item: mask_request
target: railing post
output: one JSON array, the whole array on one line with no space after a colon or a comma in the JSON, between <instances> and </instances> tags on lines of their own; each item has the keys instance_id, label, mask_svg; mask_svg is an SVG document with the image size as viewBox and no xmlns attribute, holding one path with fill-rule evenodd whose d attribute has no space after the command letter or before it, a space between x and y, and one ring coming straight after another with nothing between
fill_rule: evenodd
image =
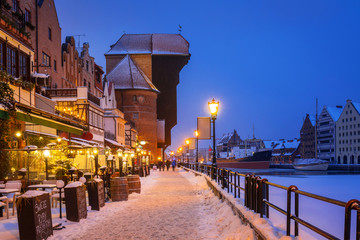
<instances>
[{"instance_id":1,"label":"railing post","mask_svg":"<svg viewBox=\"0 0 360 240\"><path fill-rule=\"evenodd\" d=\"M237 188L238 194L238 196L241 200L241 193L240 189L241 185L240 179L240 176L237 172L237 176L238 180L237 178L238 182L238 190Z\"/></svg>"},{"instance_id":2,"label":"railing post","mask_svg":"<svg viewBox=\"0 0 360 240\"><path fill-rule=\"evenodd\" d=\"M234 185L234 189L233 194L234 192L234 198L236 198L237 188L237 183L236 174L237 173L233 174Z\"/></svg>"},{"instance_id":3,"label":"railing post","mask_svg":"<svg viewBox=\"0 0 360 240\"><path fill-rule=\"evenodd\" d=\"M254 197L255 195L254 204L254 209L256 213L259 213L260 209L259 205L261 197L259 194L259 187L260 187L259 185L261 177L260 176L256 176L254 179L254 190L255 194Z\"/></svg>"},{"instance_id":4,"label":"railing post","mask_svg":"<svg viewBox=\"0 0 360 240\"><path fill-rule=\"evenodd\" d=\"M360 212L359 214L360 208L359 210L360 202L360 201L355 199L354 199L347 201L345 208L345 216L344 235L344 240L349 240L351 235L350 233L351 229L351 210L353 209L357 209L357 225L356 229L357 229L356 239L360 239L360 234L359 229L360 231L359 221L360 215L359 217Z\"/></svg>"},{"instance_id":5,"label":"railing post","mask_svg":"<svg viewBox=\"0 0 360 240\"><path fill-rule=\"evenodd\" d=\"M225 171L227 172L227 191L229 194L230 190L229 177L230 173L229 175L229 171Z\"/></svg>"},{"instance_id":6,"label":"railing post","mask_svg":"<svg viewBox=\"0 0 360 240\"><path fill-rule=\"evenodd\" d=\"M245 206L249 208L250 208L250 203L249 205L250 199L250 175L248 174L246 174L245 179L245 197L244 195L245 201Z\"/></svg>"},{"instance_id":7,"label":"railing post","mask_svg":"<svg viewBox=\"0 0 360 240\"><path fill-rule=\"evenodd\" d=\"M257 181L259 177L257 176L253 176L252 183L252 195L253 193L252 200L252 210L255 210L253 211L257 212Z\"/></svg>"},{"instance_id":8,"label":"railing post","mask_svg":"<svg viewBox=\"0 0 360 240\"><path fill-rule=\"evenodd\" d=\"M225 187L225 182L224 169L221 169L221 175L222 189L226 188Z\"/></svg>"},{"instance_id":9,"label":"railing post","mask_svg":"<svg viewBox=\"0 0 360 240\"><path fill-rule=\"evenodd\" d=\"M269 186L270 185L266 184L266 193L265 193L267 201L271 201L269 199ZM269 218L269 207L270 206L266 205L266 217Z\"/></svg>"},{"instance_id":10,"label":"railing post","mask_svg":"<svg viewBox=\"0 0 360 240\"><path fill-rule=\"evenodd\" d=\"M265 198L265 190L266 192L265 184L264 182L268 180L266 179L262 179L258 181L258 206L261 219L265 213L265 208L263 199Z\"/></svg>"},{"instance_id":11,"label":"railing post","mask_svg":"<svg viewBox=\"0 0 360 240\"><path fill-rule=\"evenodd\" d=\"M295 193L295 216L298 217L299 217L299 194L297 193ZM299 225L297 221L294 221L295 235L296 238L299 234Z\"/></svg>"},{"instance_id":12,"label":"railing post","mask_svg":"<svg viewBox=\"0 0 360 240\"><path fill-rule=\"evenodd\" d=\"M286 224L286 235L289 236L290 236L291 232L291 200L291 194L292 190L297 190L297 187L293 185L292 185L288 187L287 192L287 208L286 217L287 215Z\"/></svg>"}]
</instances>

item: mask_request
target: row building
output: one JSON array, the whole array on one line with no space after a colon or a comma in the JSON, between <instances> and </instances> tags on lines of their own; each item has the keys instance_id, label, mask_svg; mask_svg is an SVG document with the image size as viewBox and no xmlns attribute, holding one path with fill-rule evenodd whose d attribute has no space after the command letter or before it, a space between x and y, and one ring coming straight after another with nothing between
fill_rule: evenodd
<instances>
[{"instance_id":1,"label":"row building","mask_svg":"<svg viewBox=\"0 0 360 240\"><path fill-rule=\"evenodd\" d=\"M300 152L301 158L317 158L329 161L333 164L360 164L360 104L347 99L345 106L335 106L337 107L324 106L317 119L311 121L310 115L307 115L303 124L301 131L301 145Z\"/></svg>"}]
</instances>

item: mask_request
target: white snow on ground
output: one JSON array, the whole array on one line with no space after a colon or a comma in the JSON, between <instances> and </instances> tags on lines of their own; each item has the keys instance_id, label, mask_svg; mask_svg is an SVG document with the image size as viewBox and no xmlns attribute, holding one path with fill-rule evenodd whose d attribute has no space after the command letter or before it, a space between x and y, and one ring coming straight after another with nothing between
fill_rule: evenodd
<instances>
[{"instance_id":1,"label":"white snow on ground","mask_svg":"<svg viewBox=\"0 0 360 240\"><path fill-rule=\"evenodd\" d=\"M87 219L82 219L79 223L67 221L65 217L59 220L58 209L52 209L53 217L53 225L61 223L67 228L53 232L55 233L50 239L165 239L224 239L228 240L247 239L255 239L253 230L248 226L243 225L238 217L234 215L229 206L225 203L220 201L209 189L203 177L196 177L192 174L180 170L175 172L152 172L149 177L141 178L142 188L141 194L134 193L129 196L129 200L124 202L109 202L99 211L89 210ZM0 219L0 233L1 239L19 239L16 216L6 220Z\"/></svg>"}]
</instances>

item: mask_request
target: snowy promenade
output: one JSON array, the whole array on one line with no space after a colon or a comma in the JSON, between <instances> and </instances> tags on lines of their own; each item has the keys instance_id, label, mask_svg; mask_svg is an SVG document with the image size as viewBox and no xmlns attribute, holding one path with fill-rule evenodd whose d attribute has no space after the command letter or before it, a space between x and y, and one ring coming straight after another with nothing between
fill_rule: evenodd
<instances>
[{"instance_id":1,"label":"snowy promenade","mask_svg":"<svg viewBox=\"0 0 360 240\"><path fill-rule=\"evenodd\" d=\"M242 225L238 217L234 216L229 206L219 200L209 189L203 177L196 177L192 174L178 169L176 172L152 172L149 177L141 178L142 184L142 194L131 194L126 202L109 202L99 211L93 211L89 209L87 219L82 219L79 223L66 221L66 217L60 220L57 209L53 209L53 225L61 222L66 228L55 232L51 239L154 239L158 240L167 239L254 239L254 233L250 227ZM5 237L0 239L18 239L16 216L11 219L0 221L0 235Z\"/></svg>"}]
</instances>

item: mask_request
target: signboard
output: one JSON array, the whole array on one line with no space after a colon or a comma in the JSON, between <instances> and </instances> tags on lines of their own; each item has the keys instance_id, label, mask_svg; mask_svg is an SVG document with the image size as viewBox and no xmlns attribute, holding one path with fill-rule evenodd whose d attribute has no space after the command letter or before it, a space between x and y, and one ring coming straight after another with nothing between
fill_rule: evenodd
<instances>
[{"instance_id":1,"label":"signboard","mask_svg":"<svg viewBox=\"0 0 360 240\"><path fill-rule=\"evenodd\" d=\"M198 139L211 139L211 121L210 117L198 117L197 120L197 129L199 133Z\"/></svg>"},{"instance_id":2,"label":"signboard","mask_svg":"<svg viewBox=\"0 0 360 240\"><path fill-rule=\"evenodd\" d=\"M69 184L64 188L65 192L66 217L69 221L73 221L78 222L83 218L87 218L87 211L86 198L85 189L81 186L68 186L71 184ZM74 184L78 182L73 183Z\"/></svg>"},{"instance_id":3,"label":"signboard","mask_svg":"<svg viewBox=\"0 0 360 240\"><path fill-rule=\"evenodd\" d=\"M105 205L104 192L104 185L103 181L99 179L100 180L96 180L87 182L88 195L89 201L89 205L90 205L92 210L98 210Z\"/></svg>"},{"instance_id":4,"label":"signboard","mask_svg":"<svg viewBox=\"0 0 360 240\"><path fill-rule=\"evenodd\" d=\"M40 191L29 191L20 197L16 201L19 231L20 239L35 239L37 240L46 239L53 234L52 223L51 210L49 193L44 192Z\"/></svg>"}]
</instances>

